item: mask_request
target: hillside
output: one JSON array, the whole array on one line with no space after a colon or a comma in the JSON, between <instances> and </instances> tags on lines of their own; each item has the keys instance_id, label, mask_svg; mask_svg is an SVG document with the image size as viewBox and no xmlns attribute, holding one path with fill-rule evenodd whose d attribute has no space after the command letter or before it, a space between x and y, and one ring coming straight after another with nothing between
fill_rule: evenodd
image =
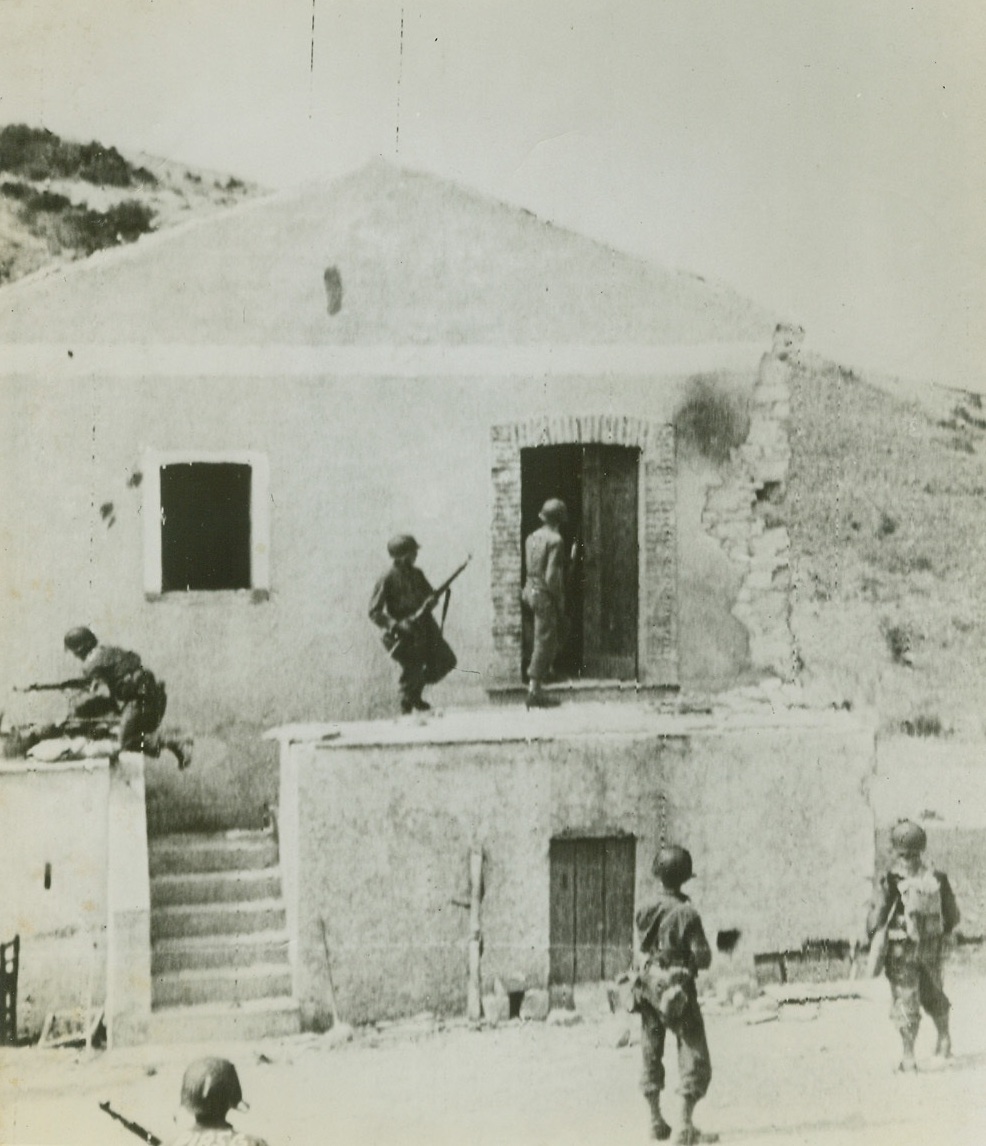
<instances>
[{"instance_id":1,"label":"hillside","mask_svg":"<svg viewBox=\"0 0 986 1146\"><path fill-rule=\"evenodd\" d=\"M986 672L986 531L982 528L986 475L984 461L986 417L980 396L928 386L920 402L893 396L885 379L878 387L834 364L805 362L792 386L790 482L782 510L790 532L794 589L791 620L809 693L823 703L875 706L884 732L980 739L986 731L982 703Z\"/></svg>"},{"instance_id":2,"label":"hillside","mask_svg":"<svg viewBox=\"0 0 986 1146\"><path fill-rule=\"evenodd\" d=\"M0 129L0 284L14 281L35 271L85 257L102 248L135 241L143 234L205 213L218 210L258 194L259 189L230 176L202 171L143 155L124 157L114 148L95 141L83 144L66 140L46 130L22 125L9 125Z\"/></svg>"}]
</instances>

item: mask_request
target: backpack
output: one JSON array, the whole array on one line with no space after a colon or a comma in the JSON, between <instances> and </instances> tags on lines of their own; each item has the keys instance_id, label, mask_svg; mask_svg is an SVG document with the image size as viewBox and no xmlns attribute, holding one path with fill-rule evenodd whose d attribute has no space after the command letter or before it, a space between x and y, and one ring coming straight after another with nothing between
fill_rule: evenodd
<instances>
[{"instance_id":1,"label":"backpack","mask_svg":"<svg viewBox=\"0 0 986 1146\"><path fill-rule=\"evenodd\" d=\"M940 883L934 872L928 869L923 869L912 876L899 876L897 886L904 915L904 925L908 938L917 943L930 939L940 938L944 931L943 909Z\"/></svg>"}]
</instances>

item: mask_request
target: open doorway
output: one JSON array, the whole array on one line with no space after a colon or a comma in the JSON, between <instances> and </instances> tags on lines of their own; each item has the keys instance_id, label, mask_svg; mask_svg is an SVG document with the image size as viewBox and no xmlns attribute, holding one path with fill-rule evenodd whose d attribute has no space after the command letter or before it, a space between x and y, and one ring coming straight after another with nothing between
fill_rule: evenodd
<instances>
[{"instance_id":1,"label":"open doorway","mask_svg":"<svg viewBox=\"0 0 986 1146\"><path fill-rule=\"evenodd\" d=\"M638 497L639 449L596 444L566 444L521 449L521 561L524 539L539 525L539 510L547 498L558 497L566 503L570 515L563 534L570 559L566 577L566 634L554 668L558 679L636 680L639 582ZM524 624L523 666L529 661L532 642L531 626Z\"/></svg>"}]
</instances>

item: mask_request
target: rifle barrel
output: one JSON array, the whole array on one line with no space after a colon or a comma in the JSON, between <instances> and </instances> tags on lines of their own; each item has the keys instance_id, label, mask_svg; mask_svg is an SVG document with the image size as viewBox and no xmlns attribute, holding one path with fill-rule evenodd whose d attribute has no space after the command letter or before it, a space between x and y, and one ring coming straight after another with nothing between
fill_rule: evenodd
<instances>
[{"instance_id":1,"label":"rifle barrel","mask_svg":"<svg viewBox=\"0 0 986 1146\"><path fill-rule=\"evenodd\" d=\"M159 1138L150 1131L114 1110L109 1101L99 1102L99 1108L113 1119L119 1122L136 1137L140 1138L150 1146L163 1146L163 1140Z\"/></svg>"}]
</instances>

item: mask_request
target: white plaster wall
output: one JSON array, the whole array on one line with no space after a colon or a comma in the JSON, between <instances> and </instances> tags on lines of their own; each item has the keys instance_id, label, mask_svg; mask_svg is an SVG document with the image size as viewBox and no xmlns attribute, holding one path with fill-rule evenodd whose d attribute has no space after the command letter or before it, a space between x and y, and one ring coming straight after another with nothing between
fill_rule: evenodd
<instances>
[{"instance_id":1,"label":"white plaster wall","mask_svg":"<svg viewBox=\"0 0 986 1146\"><path fill-rule=\"evenodd\" d=\"M0 868L4 887L0 896L0 937L5 942L21 934L18 1016L21 1033L37 1034L48 1011L85 1006L91 989L95 1004L103 1002L106 978L107 869L108 856L107 819L109 772L106 760L47 765L8 760L0 762ZM50 889L44 886L46 864L50 864Z\"/></svg>"},{"instance_id":2,"label":"white plaster wall","mask_svg":"<svg viewBox=\"0 0 986 1146\"><path fill-rule=\"evenodd\" d=\"M628 726L626 734L551 735L534 742L506 729L500 738L408 743L347 743L345 735L324 745L298 744L289 750L297 838L282 834L281 848L299 875L296 904L299 996L308 1023L327 1018L327 984L321 920L328 931L334 981L342 1015L354 1020L432 1009L457 1012L465 1003L467 914L451 902L467 895L469 850L480 843L486 858L483 911L484 977L517 976L543 986L548 974L549 840L562 832L594 836L631 832L637 839L637 904L641 905L655 892L649 864L663 837L691 848L699 877L689 886L713 943L718 930L738 928L742 933L740 956L797 946L809 938L855 938L871 886L874 857L873 823L864 788L874 765L873 731L851 719L800 717L693 729Z\"/></svg>"},{"instance_id":3,"label":"white plaster wall","mask_svg":"<svg viewBox=\"0 0 986 1146\"><path fill-rule=\"evenodd\" d=\"M289 720L362 718L393 710L394 674L365 615L370 587L387 565L385 539L396 531L411 529L422 543L421 566L436 581L472 552L474 563L456 586L447 630L461 667L434 692L438 704L481 703L489 652L490 425L543 413L617 412L670 421L687 377L534 377L530 378L140 378L101 380L80 376L39 384L34 377L7 377L0 387L0 541L2 568L0 683L12 718L20 711L8 688L31 679L58 679L74 668L61 649L61 635L69 626L86 621L107 641L137 649L169 686L169 720L188 725L199 739L195 768L179 777L169 759L147 769L150 828L255 824L274 789L273 749L258 740L261 729ZM142 490L132 484L148 449L259 450L270 460L271 600L261 603L221 595L147 601L144 596ZM685 687L722 682L743 648L718 593L689 603L695 580L680 579L683 650L722 630L729 647L687 659L696 674ZM690 546L701 524L693 512L682 522L682 546ZM59 697L34 698L58 716ZM114 506L112 527L99 513L107 502ZM753 386L753 372L734 384Z\"/></svg>"}]
</instances>

